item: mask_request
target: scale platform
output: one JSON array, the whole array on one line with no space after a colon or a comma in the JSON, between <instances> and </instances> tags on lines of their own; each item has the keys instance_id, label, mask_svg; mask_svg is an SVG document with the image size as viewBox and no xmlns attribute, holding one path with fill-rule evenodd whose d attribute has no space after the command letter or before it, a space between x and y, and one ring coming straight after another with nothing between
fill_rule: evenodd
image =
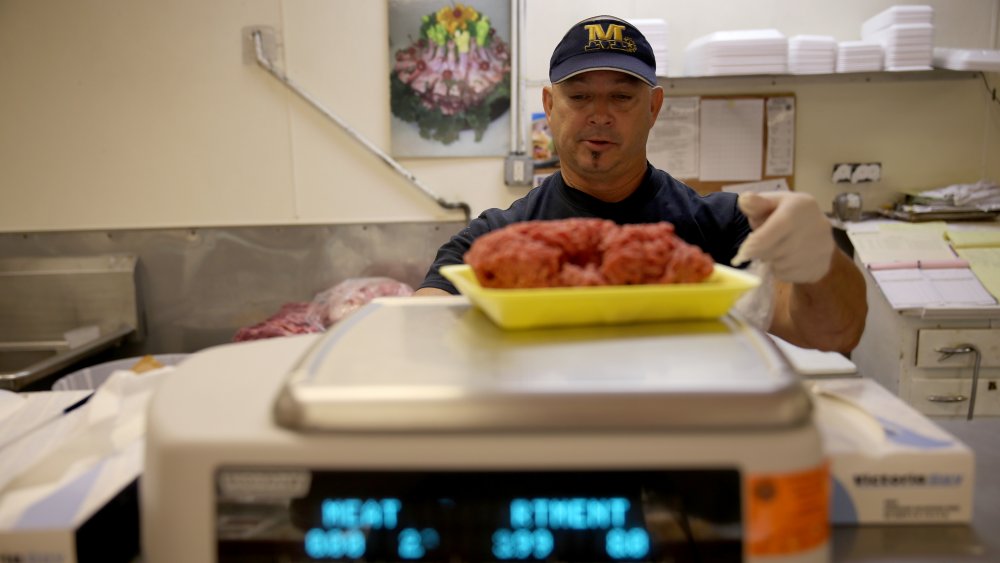
<instances>
[{"instance_id":1,"label":"scale platform","mask_svg":"<svg viewBox=\"0 0 1000 563\"><path fill-rule=\"evenodd\" d=\"M500 328L463 300L412 300L388 299L362 309L319 341L298 363L282 389L275 410L279 424L302 430L405 431L447 430L455 431L566 429L665 429L774 427L802 424L809 416L809 399L793 371L768 337L729 317L706 321L625 324L511 331Z\"/></svg>"}]
</instances>

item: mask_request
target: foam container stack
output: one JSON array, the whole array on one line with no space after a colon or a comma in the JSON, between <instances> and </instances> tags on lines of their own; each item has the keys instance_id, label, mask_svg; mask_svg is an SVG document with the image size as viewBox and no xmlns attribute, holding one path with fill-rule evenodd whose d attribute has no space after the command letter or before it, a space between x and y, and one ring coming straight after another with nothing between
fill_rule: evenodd
<instances>
[{"instance_id":1,"label":"foam container stack","mask_svg":"<svg viewBox=\"0 0 1000 563\"><path fill-rule=\"evenodd\" d=\"M835 69L837 50L837 42L832 36L812 35L796 35L788 39L788 72L792 74L826 74L833 73Z\"/></svg>"},{"instance_id":2,"label":"foam container stack","mask_svg":"<svg viewBox=\"0 0 1000 563\"><path fill-rule=\"evenodd\" d=\"M840 73L861 72L874 72L881 71L884 56L882 47L879 43L864 41L843 41L838 43L838 49L836 63L836 72Z\"/></svg>"},{"instance_id":3,"label":"foam container stack","mask_svg":"<svg viewBox=\"0 0 1000 563\"><path fill-rule=\"evenodd\" d=\"M648 18L646 19L633 19L629 20L646 38L650 45L653 51L656 64L656 76L666 77L668 70L668 28L666 20L655 18Z\"/></svg>"},{"instance_id":4,"label":"foam container stack","mask_svg":"<svg viewBox=\"0 0 1000 563\"><path fill-rule=\"evenodd\" d=\"M933 10L931 6L921 5L899 5L890 7L862 23L862 40L879 43L884 51L883 69L890 71L904 71L927 70L932 69L933 49Z\"/></svg>"},{"instance_id":5,"label":"foam container stack","mask_svg":"<svg viewBox=\"0 0 1000 563\"><path fill-rule=\"evenodd\" d=\"M788 52L788 39L780 32L774 29L756 29L752 30L724 31L715 32L692 41L685 49L685 75L691 76L770 74L783 74L787 72Z\"/></svg>"},{"instance_id":6,"label":"foam container stack","mask_svg":"<svg viewBox=\"0 0 1000 563\"><path fill-rule=\"evenodd\" d=\"M953 70L969 71L1000 72L1000 50L974 49L966 49L935 47L933 53L933 63L935 67Z\"/></svg>"}]
</instances>

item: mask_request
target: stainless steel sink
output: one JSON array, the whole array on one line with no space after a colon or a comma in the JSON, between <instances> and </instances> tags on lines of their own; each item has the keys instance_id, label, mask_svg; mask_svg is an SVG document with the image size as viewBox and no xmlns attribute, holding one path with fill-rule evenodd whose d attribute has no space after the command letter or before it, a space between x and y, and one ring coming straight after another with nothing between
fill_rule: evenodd
<instances>
[{"instance_id":1,"label":"stainless steel sink","mask_svg":"<svg viewBox=\"0 0 1000 563\"><path fill-rule=\"evenodd\" d=\"M71 348L69 343L64 341L18 342L0 342L0 389L19 390L43 378L51 375L75 363L120 343L135 330L130 327L123 327Z\"/></svg>"},{"instance_id":2,"label":"stainless steel sink","mask_svg":"<svg viewBox=\"0 0 1000 563\"><path fill-rule=\"evenodd\" d=\"M0 348L0 374L8 374L15 373L58 354L61 350L12 350Z\"/></svg>"},{"instance_id":3,"label":"stainless steel sink","mask_svg":"<svg viewBox=\"0 0 1000 563\"><path fill-rule=\"evenodd\" d=\"M138 339L139 313L135 275L137 258L129 253L89 256L57 256L0 258L0 389L20 390L43 378L54 374L120 342L126 337L135 334L131 339Z\"/></svg>"}]
</instances>

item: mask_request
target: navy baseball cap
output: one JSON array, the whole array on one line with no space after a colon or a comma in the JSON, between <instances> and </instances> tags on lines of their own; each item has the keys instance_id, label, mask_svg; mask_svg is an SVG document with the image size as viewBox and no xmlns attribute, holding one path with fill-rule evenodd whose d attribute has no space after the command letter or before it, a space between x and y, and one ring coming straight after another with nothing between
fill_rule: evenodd
<instances>
[{"instance_id":1,"label":"navy baseball cap","mask_svg":"<svg viewBox=\"0 0 1000 563\"><path fill-rule=\"evenodd\" d=\"M624 20L611 16L604 15L586 19L573 25L556 47L550 60L549 76L551 83L555 84L581 73L596 70L610 70L622 72L635 76L652 86L656 85L656 63L652 48L636 27Z\"/></svg>"}]
</instances>

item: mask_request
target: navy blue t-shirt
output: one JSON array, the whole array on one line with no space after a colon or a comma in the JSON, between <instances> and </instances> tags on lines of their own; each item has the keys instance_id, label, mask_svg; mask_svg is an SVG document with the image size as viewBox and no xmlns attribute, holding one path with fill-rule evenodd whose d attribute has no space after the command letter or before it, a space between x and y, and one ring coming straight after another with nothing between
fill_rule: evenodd
<instances>
[{"instance_id":1,"label":"navy blue t-shirt","mask_svg":"<svg viewBox=\"0 0 1000 563\"><path fill-rule=\"evenodd\" d=\"M674 225L676 234L688 243L696 245L712 256L715 262L728 265L751 229L745 215L737 208L737 194L720 192L702 196L665 172L648 165L647 173L637 190L624 200L613 203L604 202L576 189L567 186L558 172L551 175L540 185L505 210L488 209L440 248L421 286L438 288L457 295L457 289L438 272L440 266L464 263L463 256L476 238L486 233L520 221L562 219L583 217L607 219L619 224L636 224L668 221Z\"/></svg>"}]
</instances>

